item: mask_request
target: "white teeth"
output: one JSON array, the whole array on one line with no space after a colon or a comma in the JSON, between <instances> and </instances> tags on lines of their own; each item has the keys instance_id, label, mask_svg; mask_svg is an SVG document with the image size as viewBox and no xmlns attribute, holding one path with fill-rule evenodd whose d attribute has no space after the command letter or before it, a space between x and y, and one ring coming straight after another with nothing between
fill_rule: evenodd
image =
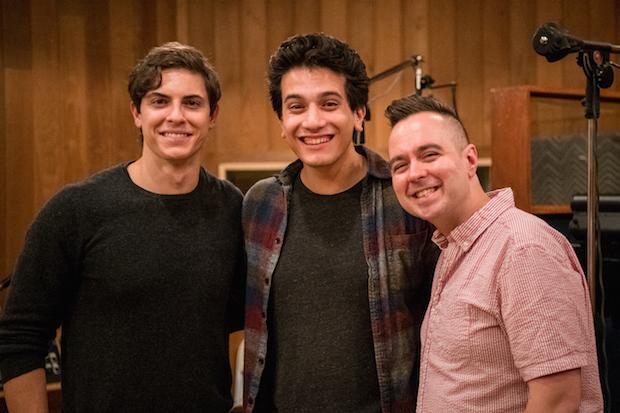
<instances>
[{"instance_id":1,"label":"white teeth","mask_svg":"<svg viewBox=\"0 0 620 413\"><path fill-rule=\"evenodd\" d=\"M189 136L191 134L185 133L166 132L165 132L161 134L164 135L162 136L173 138L181 138Z\"/></svg>"},{"instance_id":2,"label":"white teeth","mask_svg":"<svg viewBox=\"0 0 620 413\"><path fill-rule=\"evenodd\" d=\"M432 193L435 192L436 188L428 188L423 190L414 193L414 195L417 198L424 198L428 196Z\"/></svg>"},{"instance_id":3,"label":"white teeth","mask_svg":"<svg viewBox=\"0 0 620 413\"><path fill-rule=\"evenodd\" d=\"M308 145L316 145L324 143L329 142L330 138L328 137L318 137L314 138L306 137L304 139L303 137L303 142Z\"/></svg>"}]
</instances>

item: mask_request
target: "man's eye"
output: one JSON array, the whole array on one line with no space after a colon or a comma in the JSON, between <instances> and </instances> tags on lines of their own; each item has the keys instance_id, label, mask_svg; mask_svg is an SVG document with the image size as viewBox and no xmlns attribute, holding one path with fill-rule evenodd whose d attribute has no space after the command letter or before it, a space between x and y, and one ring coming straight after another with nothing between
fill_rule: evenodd
<instances>
[{"instance_id":1,"label":"man's eye","mask_svg":"<svg viewBox=\"0 0 620 413\"><path fill-rule=\"evenodd\" d=\"M423 159L427 160L431 160L435 158L439 155L437 152L428 152L423 154Z\"/></svg>"},{"instance_id":2,"label":"man's eye","mask_svg":"<svg viewBox=\"0 0 620 413\"><path fill-rule=\"evenodd\" d=\"M392 166L392 174L397 174L405 171L406 169L406 163L397 163Z\"/></svg>"},{"instance_id":3,"label":"man's eye","mask_svg":"<svg viewBox=\"0 0 620 413\"><path fill-rule=\"evenodd\" d=\"M325 108L330 109L334 109L338 107L339 106L339 102L329 100L331 101L326 101L323 105Z\"/></svg>"},{"instance_id":4,"label":"man's eye","mask_svg":"<svg viewBox=\"0 0 620 413\"><path fill-rule=\"evenodd\" d=\"M292 111L299 111L303 109L303 105L299 104L295 103L297 104L290 104L288 107L289 110Z\"/></svg>"},{"instance_id":5,"label":"man's eye","mask_svg":"<svg viewBox=\"0 0 620 413\"><path fill-rule=\"evenodd\" d=\"M202 103L200 100L190 100L186 102L186 105L190 107L201 107Z\"/></svg>"},{"instance_id":6,"label":"man's eye","mask_svg":"<svg viewBox=\"0 0 620 413\"><path fill-rule=\"evenodd\" d=\"M166 104L167 102L167 100L162 98L155 98L151 100L151 103L156 106L162 106Z\"/></svg>"}]
</instances>

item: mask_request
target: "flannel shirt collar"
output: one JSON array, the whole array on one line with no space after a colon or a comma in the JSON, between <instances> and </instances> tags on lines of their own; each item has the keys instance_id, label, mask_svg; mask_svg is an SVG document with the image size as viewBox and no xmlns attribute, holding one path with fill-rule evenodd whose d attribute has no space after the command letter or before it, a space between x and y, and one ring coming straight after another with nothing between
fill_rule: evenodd
<instances>
[{"instance_id":1,"label":"flannel shirt collar","mask_svg":"<svg viewBox=\"0 0 620 413\"><path fill-rule=\"evenodd\" d=\"M391 175L388 162L383 159L380 155L364 146L359 145L354 147L356 151L367 159L368 163L368 174L373 177L380 179L391 179ZM282 186L291 186L303 167L303 164L301 160L297 159L286 167L278 174L275 176Z\"/></svg>"}]
</instances>

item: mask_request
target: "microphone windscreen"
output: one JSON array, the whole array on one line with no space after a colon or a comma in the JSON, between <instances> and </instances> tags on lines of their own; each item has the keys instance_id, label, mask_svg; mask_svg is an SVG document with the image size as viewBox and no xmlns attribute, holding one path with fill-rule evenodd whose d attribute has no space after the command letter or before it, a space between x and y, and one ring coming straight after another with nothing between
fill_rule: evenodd
<instances>
[{"instance_id":1,"label":"microphone windscreen","mask_svg":"<svg viewBox=\"0 0 620 413\"><path fill-rule=\"evenodd\" d=\"M538 28L533 37L532 44L535 51L540 55L545 57L550 62L554 62L560 60L569 53L577 51L580 49L579 40L569 35L568 32L553 22L549 22Z\"/></svg>"}]
</instances>

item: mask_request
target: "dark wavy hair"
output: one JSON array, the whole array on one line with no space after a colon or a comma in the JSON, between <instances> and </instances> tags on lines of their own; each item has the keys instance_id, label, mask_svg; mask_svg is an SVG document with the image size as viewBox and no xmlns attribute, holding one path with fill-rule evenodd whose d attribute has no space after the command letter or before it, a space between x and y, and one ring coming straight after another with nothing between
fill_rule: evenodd
<instances>
[{"instance_id":1,"label":"dark wavy hair","mask_svg":"<svg viewBox=\"0 0 620 413\"><path fill-rule=\"evenodd\" d=\"M176 42L170 42L151 49L145 57L137 63L129 75L128 84L128 90L130 97L138 112L140 112L141 99L150 91L158 88L161 84L163 70L181 68L199 74L203 77L210 107L210 113L214 112L221 97L221 91L217 73L202 53L196 48Z\"/></svg>"},{"instance_id":2,"label":"dark wavy hair","mask_svg":"<svg viewBox=\"0 0 620 413\"><path fill-rule=\"evenodd\" d=\"M296 67L326 68L345 76L345 91L350 108L354 110L365 107L368 101L368 94L369 80L364 63L358 53L345 43L333 37L323 33L313 33L315 34L297 35L285 40L270 58L267 71L268 86L272 107L279 117L282 118L282 99L281 84L282 78L287 72Z\"/></svg>"}]
</instances>

